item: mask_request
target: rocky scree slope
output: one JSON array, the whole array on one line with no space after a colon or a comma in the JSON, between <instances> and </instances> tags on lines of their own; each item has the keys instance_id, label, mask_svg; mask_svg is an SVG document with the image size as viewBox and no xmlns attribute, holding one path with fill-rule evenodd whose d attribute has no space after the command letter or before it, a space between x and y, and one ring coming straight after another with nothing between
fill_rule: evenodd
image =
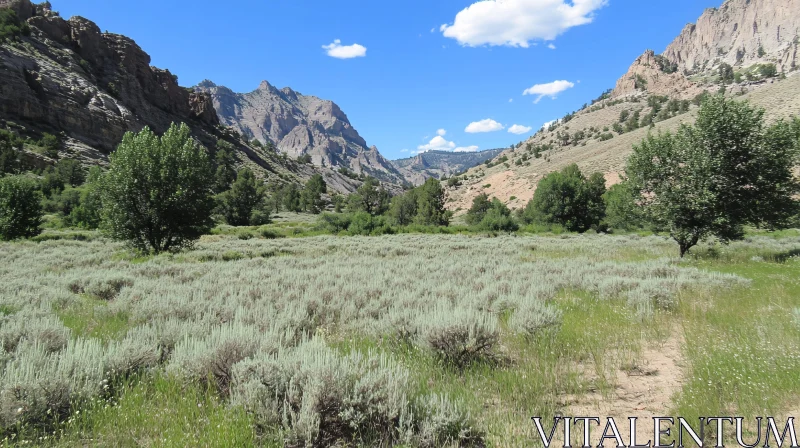
<instances>
[{"instance_id":1,"label":"rocky scree slope","mask_svg":"<svg viewBox=\"0 0 800 448\"><path fill-rule=\"evenodd\" d=\"M259 176L282 183L303 182L317 172L322 173L332 190L344 193L352 191L361 183L328 169L318 169L281 158L278 154L247 144L221 125L210 97L201 92L179 86L177 78L168 71L150 66L150 57L132 39L118 34L102 33L96 24L82 17L75 17L65 20L52 10L48 2L37 5L27 0L0 0L0 8L11 8L30 26L30 35L0 43L0 127L9 128L23 135L38 138L44 131L58 135L62 143L61 156L76 158L87 164L107 164L109 153L116 148L125 132L138 131L147 126L159 134L166 131L171 123L188 123L197 141L209 148L214 148L218 139L226 140L236 146L239 165L252 167ZM25 157L29 164L40 168L54 162L42 155L26 150Z\"/></svg>"},{"instance_id":2,"label":"rocky scree slope","mask_svg":"<svg viewBox=\"0 0 800 448\"><path fill-rule=\"evenodd\" d=\"M300 94L289 88L278 89L264 80L255 91L247 93L236 93L226 87L217 85L210 81L205 81L194 87L196 91L209 96L222 123L236 130L250 140L257 140L264 144L272 143L279 151L293 157L309 155L313 164L320 167L345 168L359 174L370 175L383 181L401 185L406 180L393 164L382 156L376 147L368 147L366 142L353 127L344 112L334 102Z\"/></svg>"}]
</instances>

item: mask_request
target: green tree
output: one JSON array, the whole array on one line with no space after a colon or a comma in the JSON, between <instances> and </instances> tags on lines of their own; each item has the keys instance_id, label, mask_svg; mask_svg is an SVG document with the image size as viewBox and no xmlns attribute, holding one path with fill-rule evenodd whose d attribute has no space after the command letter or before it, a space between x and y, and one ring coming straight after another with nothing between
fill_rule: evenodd
<instances>
[{"instance_id":1,"label":"green tree","mask_svg":"<svg viewBox=\"0 0 800 448\"><path fill-rule=\"evenodd\" d=\"M298 212L302 211L301 196L300 191L295 183L289 183L282 188L279 195L282 207L288 211L293 212Z\"/></svg>"},{"instance_id":2,"label":"green tree","mask_svg":"<svg viewBox=\"0 0 800 448\"><path fill-rule=\"evenodd\" d=\"M429 178L423 185L418 188L417 199L417 215L414 220L417 224L433 226L446 226L449 224L450 214L445 208L445 193L439 181L434 178Z\"/></svg>"},{"instance_id":3,"label":"green tree","mask_svg":"<svg viewBox=\"0 0 800 448\"><path fill-rule=\"evenodd\" d=\"M793 196L800 190L792 172L797 156L797 136L789 123L780 122L768 128L764 125L764 111L752 107L746 102L739 102L716 96L706 100L700 110L694 126L683 125L676 134L651 135L634 148L626 170L634 195L641 198L644 213L648 220L669 234L678 243L681 257L705 237L713 236L724 242L743 238L745 225L773 228L783 228L797 209Z\"/></svg>"},{"instance_id":4,"label":"green tree","mask_svg":"<svg viewBox=\"0 0 800 448\"><path fill-rule=\"evenodd\" d=\"M533 198L527 205L522 218L526 222L539 222L547 224L560 224L570 231L584 232L599 224L604 217L605 209L602 196L605 192L604 180L602 174L596 172L588 179L583 175L577 165L573 164L565 168L561 171L548 174L539 183Z\"/></svg>"},{"instance_id":5,"label":"green tree","mask_svg":"<svg viewBox=\"0 0 800 448\"><path fill-rule=\"evenodd\" d=\"M258 182L251 170L245 168L238 172L237 179L229 190L218 195L217 199L219 212L229 225L238 226L259 225L264 223L263 213L266 209L265 198L266 188ZM258 218L254 219L254 212Z\"/></svg>"},{"instance_id":6,"label":"green tree","mask_svg":"<svg viewBox=\"0 0 800 448\"><path fill-rule=\"evenodd\" d=\"M342 213L343 209L346 204L345 197L337 193L333 193L331 196L331 201L334 207L334 213Z\"/></svg>"},{"instance_id":7,"label":"green tree","mask_svg":"<svg viewBox=\"0 0 800 448\"><path fill-rule=\"evenodd\" d=\"M112 238L126 241L134 248L142 251L155 253L189 247L212 227L211 214L214 204L208 181L211 177L211 166L206 152L191 139L189 126L173 124L162 137L158 137L148 127L137 133L126 133L117 149L110 157L110 167L103 180L103 206L104 228Z\"/></svg>"},{"instance_id":8,"label":"green tree","mask_svg":"<svg viewBox=\"0 0 800 448\"><path fill-rule=\"evenodd\" d=\"M405 194L396 196L392 198L390 207L388 212L387 212L389 220L393 225L400 226L406 226L413 223L418 213L418 189L415 188L408 191Z\"/></svg>"},{"instance_id":9,"label":"green tree","mask_svg":"<svg viewBox=\"0 0 800 448\"><path fill-rule=\"evenodd\" d=\"M733 82L735 79L734 71L732 66L726 63L722 63L719 67L718 71L719 71L720 78L724 85Z\"/></svg>"},{"instance_id":10,"label":"green tree","mask_svg":"<svg viewBox=\"0 0 800 448\"><path fill-rule=\"evenodd\" d=\"M229 189L238 176L235 168L234 151L234 146L223 140L218 140L216 145L215 164L214 185L213 189L215 193L221 193Z\"/></svg>"},{"instance_id":11,"label":"green tree","mask_svg":"<svg viewBox=\"0 0 800 448\"><path fill-rule=\"evenodd\" d=\"M313 214L320 214L325 207L325 202L322 198L322 194L327 191L327 185L323 177L319 174L314 174L307 182L301 194L301 205L304 211Z\"/></svg>"},{"instance_id":12,"label":"green tree","mask_svg":"<svg viewBox=\"0 0 800 448\"><path fill-rule=\"evenodd\" d=\"M630 186L627 182L623 182L610 187L603 196L606 206L605 225L612 229L629 230L644 227L642 212L636 202L636 198L633 193Z\"/></svg>"},{"instance_id":13,"label":"green tree","mask_svg":"<svg viewBox=\"0 0 800 448\"><path fill-rule=\"evenodd\" d=\"M11 240L19 238L27 238L38 235L41 231L40 227L42 216L41 194L36 184L33 180L19 176L7 176L0 179L0 240Z\"/></svg>"},{"instance_id":14,"label":"green tree","mask_svg":"<svg viewBox=\"0 0 800 448\"><path fill-rule=\"evenodd\" d=\"M62 159L57 162L55 166L55 173L65 185L69 185L75 187L84 183L86 179L86 171L83 167L80 162L74 159Z\"/></svg>"},{"instance_id":15,"label":"green tree","mask_svg":"<svg viewBox=\"0 0 800 448\"><path fill-rule=\"evenodd\" d=\"M0 8L0 43L18 38L19 36L28 35L30 34L30 29L27 23L20 20L15 11L9 8Z\"/></svg>"},{"instance_id":16,"label":"green tree","mask_svg":"<svg viewBox=\"0 0 800 448\"><path fill-rule=\"evenodd\" d=\"M478 225L479 229L495 232L505 231L508 232L516 231L519 227L512 217L511 212L506 205L496 198L491 201L489 208Z\"/></svg>"},{"instance_id":17,"label":"green tree","mask_svg":"<svg viewBox=\"0 0 800 448\"><path fill-rule=\"evenodd\" d=\"M71 225L88 229L96 229L100 227L102 216L102 171L98 166L90 168L86 184L81 193L79 205L71 211L69 218Z\"/></svg>"},{"instance_id":18,"label":"green tree","mask_svg":"<svg viewBox=\"0 0 800 448\"><path fill-rule=\"evenodd\" d=\"M772 63L768 63L770 64L765 64L759 65L758 69L760 74L762 78L766 79L775 77L778 75L778 71L776 65Z\"/></svg>"},{"instance_id":19,"label":"green tree","mask_svg":"<svg viewBox=\"0 0 800 448\"><path fill-rule=\"evenodd\" d=\"M487 194L483 193L475 197L473 200L471 208L467 212L465 218L467 225L477 225L481 223L488 212L492 207L492 203Z\"/></svg>"},{"instance_id":20,"label":"green tree","mask_svg":"<svg viewBox=\"0 0 800 448\"><path fill-rule=\"evenodd\" d=\"M44 133L42 138L39 142L39 144L44 151L44 155L53 159L57 159L59 155L60 142L57 136L49 133Z\"/></svg>"},{"instance_id":21,"label":"green tree","mask_svg":"<svg viewBox=\"0 0 800 448\"><path fill-rule=\"evenodd\" d=\"M40 182L40 187L45 197L51 197L52 195L60 193L65 187L65 182L61 176L53 166L47 166L42 174L42 178Z\"/></svg>"},{"instance_id":22,"label":"green tree","mask_svg":"<svg viewBox=\"0 0 800 448\"><path fill-rule=\"evenodd\" d=\"M20 172L21 168L21 152L23 148L23 141L13 132L5 130L0 130L0 176L7 174L16 174Z\"/></svg>"},{"instance_id":23,"label":"green tree","mask_svg":"<svg viewBox=\"0 0 800 448\"><path fill-rule=\"evenodd\" d=\"M390 198L389 194L380 184L375 178L368 177L355 193L348 196L348 210L351 212L357 212L362 211L374 216L381 215L388 209Z\"/></svg>"}]
</instances>

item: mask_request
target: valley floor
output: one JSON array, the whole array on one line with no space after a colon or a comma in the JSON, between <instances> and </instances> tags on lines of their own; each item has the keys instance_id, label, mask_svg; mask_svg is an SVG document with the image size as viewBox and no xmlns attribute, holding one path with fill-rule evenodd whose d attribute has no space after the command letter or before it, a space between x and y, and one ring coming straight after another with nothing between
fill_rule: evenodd
<instances>
[{"instance_id":1,"label":"valley floor","mask_svg":"<svg viewBox=\"0 0 800 448\"><path fill-rule=\"evenodd\" d=\"M149 257L133 256L121 246L90 234L87 241L57 240L0 244L0 445L55 446L325 446L360 439L382 421L375 416L391 408L404 418L386 420L402 430L381 440L414 446L455 446L459 443L500 447L539 446L531 416L612 416L625 423L628 416L680 415L691 421L710 415L785 416L797 411L800 381L800 231L760 234L727 246L701 245L688 260L677 261L675 245L661 237L636 235L482 236L413 234L377 237L242 238L225 234L205 236L193 251ZM334 391L350 387L363 388L337 401ZM349 413L330 415L323 404L333 402ZM650 439L647 421L639 439Z\"/></svg>"}]
</instances>

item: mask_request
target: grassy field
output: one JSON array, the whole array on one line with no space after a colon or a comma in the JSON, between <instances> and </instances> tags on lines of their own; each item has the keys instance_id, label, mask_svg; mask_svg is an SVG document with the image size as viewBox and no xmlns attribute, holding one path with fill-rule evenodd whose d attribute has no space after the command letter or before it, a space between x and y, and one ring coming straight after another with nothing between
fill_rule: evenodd
<instances>
[{"instance_id":1,"label":"grassy field","mask_svg":"<svg viewBox=\"0 0 800 448\"><path fill-rule=\"evenodd\" d=\"M784 415L796 411L800 387L800 233L760 234L729 246L702 245L689 260L677 261L675 244L656 236L620 235L499 236L409 234L378 237L335 237L277 238L269 232L222 228L187 252L142 258L90 232L74 241L69 233L48 232L39 242L0 243L0 441L7 446L391 446L536 446L531 416L573 415L577 411L601 410L600 402L640 409L626 394L644 380L673 385L660 391L663 402L640 395L647 412L668 415ZM295 223L288 217L272 225L284 229L310 230L310 223ZM674 368L654 368L673 346Z\"/></svg>"}]
</instances>

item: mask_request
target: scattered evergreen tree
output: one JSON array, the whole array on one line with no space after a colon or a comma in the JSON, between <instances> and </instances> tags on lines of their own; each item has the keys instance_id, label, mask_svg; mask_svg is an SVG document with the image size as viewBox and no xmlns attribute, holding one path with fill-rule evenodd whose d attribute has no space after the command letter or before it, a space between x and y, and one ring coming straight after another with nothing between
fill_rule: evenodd
<instances>
[{"instance_id":1,"label":"scattered evergreen tree","mask_svg":"<svg viewBox=\"0 0 800 448\"><path fill-rule=\"evenodd\" d=\"M362 211L374 216L381 215L388 209L390 198L389 194L380 184L375 178L368 177L355 193L348 196L348 210L352 212L357 212Z\"/></svg>"},{"instance_id":2,"label":"scattered evergreen tree","mask_svg":"<svg viewBox=\"0 0 800 448\"><path fill-rule=\"evenodd\" d=\"M68 185L74 187L81 185L86 181L86 171L83 167L80 162L74 159L62 159L55 164L55 173L64 185Z\"/></svg>"},{"instance_id":3,"label":"scattered evergreen tree","mask_svg":"<svg viewBox=\"0 0 800 448\"><path fill-rule=\"evenodd\" d=\"M492 202L490 200L488 194L482 193L475 197L473 200L471 208L466 212L465 220L468 225L474 226L480 224L492 206Z\"/></svg>"},{"instance_id":4,"label":"scattered evergreen tree","mask_svg":"<svg viewBox=\"0 0 800 448\"><path fill-rule=\"evenodd\" d=\"M322 198L322 194L327 191L327 185L321 174L314 174L307 182L301 194L301 205L304 211L313 214L319 214L325 209L325 202Z\"/></svg>"},{"instance_id":5,"label":"scattered evergreen tree","mask_svg":"<svg viewBox=\"0 0 800 448\"><path fill-rule=\"evenodd\" d=\"M21 152L23 148L23 141L13 132L5 130L0 130L0 176L7 174L18 174L21 170Z\"/></svg>"},{"instance_id":6,"label":"scattered evergreen tree","mask_svg":"<svg viewBox=\"0 0 800 448\"><path fill-rule=\"evenodd\" d=\"M52 195L60 193L65 187L65 183L63 178L53 166L47 166L42 174L42 178L40 182L40 187L45 197L51 197Z\"/></svg>"},{"instance_id":7,"label":"scattered evergreen tree","mask_svg":"<svg viewBox=\"0 0 800 448\"><path fill-rule=\"evenodd\" d=\"M523 215L523 220L528 223L537 222L545 224L556 224L564 226L568 231L584 232L599 225L605 214L605 206L602 197L605 192L605 182L601 173L595 173L587 179L581 172L577 165L573 164L560 171L551 173L544 177L539 183L533 198L527 205Z\"/></svg>"},{"instance_id":8,"label":"scattered evergreen tree","mask_svg":"<svg viewBox=\"0 0 800 448\"><path fill-rule=\"evenodd\" d=\"M393 225L400 226L406 226L413 223L418 213L418 189L415 188L402 195L399 195L392 198L390 207L388 212L388 218Z\"/></svg>"},{"instance_id":9,"label":"scattered evergreen tree","mask_svg":"<svg viewBox=\"0 0 800 448\"><path fill-rule=\"evenodd\" d=\"M158 137L148 127L136 134L127 132L117 149L110 157L110 167L103 180L103 204L104 226L111 238L127 241L134 248L143 251L156 253L188 247L210 229L212 222L210 218L214 205L208 181L211 177L212 169L206 152L192 140L188 126L173 124L162 137Z\"/></svg>"},{"instance_id":10,"label":"scattered evergreen tree","mask_svg":"<svg viewBox=\"0 0 800 448\"><path fill-rule=\"evenodd\" d=\"M238 226L258 225L265 224L269 216L266 205L266 188L259 182L251 171L245 168L238 172L237 177L230 190L217 195L218 210L229 225Z\"/></svg>"},{"instance_id":11,"label":"scattered evergreen tree","mask_svg":"<svg viewBox=\"0 0 800 448\"><path fill-rule=\"evenodd\" d=\"M732 66L726 63L722 63L719 67L718 71L719 71L720 80L721 80L723 84L727 84L733 82L735 79L734 71Z\"/></svg>"},{"instance_id":12,"label":"scattered evergreen tree","mask_svg":"<svg viewBox=\"0 0 800 448\"><path fill-rule=\"evenodd\" d=\"M417 199L417 215L414 223L430 226L446 226L449 224L450 214L445 208L445 193L439 181L434 178L429 178L422 186L418 188Z\"/></svg>"},{"instance_id":13,"label":"scattered evergreen tree","mask_svg":"<svg viewBox=\"0 0 800 448\"><path fill-rule=\"evenodd\" d=\"M57 159L59 155L60 142L57 136L48 133L44 133L42 138L39 142L39 146L42 148L44 155L53 159Z\"/></svg>"},{"instance_id":14,"label":"scattered evergreen tree","mask_svg":"<svg viewBox=\"0 0 800 448\"><path fill-rule=\"evenodd\" d=\"M626 172L635 196L642 202L645 217L659 228L669 232L671 237L678 243L681 257L705 237L713 236L724 242L743 238L745 225L773 228L783 228L797 209L793 196L800 190L792 172L797 156L797 137L790 123L780 122L768 128L764 125L764 111L753 108L748 103L735 101L716 96L706 100L700 110L695 126L682 126L677 134L651 135L634 148Z\"/></svg>"},{"instance_id":15,"label":"scattered evergreen tree","mask_svg":"<svg viewBox=\"0 0 800 448\"><path fill-rule=\"evenodd\" d=\"M283 208L290 212L302 212L301 194L296 184L292 183L289 183L282 188L279 195Z\"/></svg>"},{"instance_id":16,"label":"scattered evergreen tree","mask_svg":"<svg viewBox=\"0 0 800 448\"><path fill-rule=\"evenodd\" d=\"M38 235L41 231L40 227L42 216L41 194L38 190L36 183L32 180L21 176L7 176L0 179L0 240L11 240L19 238L28 238Z\"/></svg>"},{"instance_id":17,"label":"scattered evergreen tree","mask_svg":"<svg viewBox=\"0 0 800 448\"><path fill-rule=\"evenodd\" d=\"M229 189L238 176L235 168L234 151L234 146L223 140L218 140L216 146L217 147L215 157L214 192L219 194Z\"/></svg>"}]
</instances>

